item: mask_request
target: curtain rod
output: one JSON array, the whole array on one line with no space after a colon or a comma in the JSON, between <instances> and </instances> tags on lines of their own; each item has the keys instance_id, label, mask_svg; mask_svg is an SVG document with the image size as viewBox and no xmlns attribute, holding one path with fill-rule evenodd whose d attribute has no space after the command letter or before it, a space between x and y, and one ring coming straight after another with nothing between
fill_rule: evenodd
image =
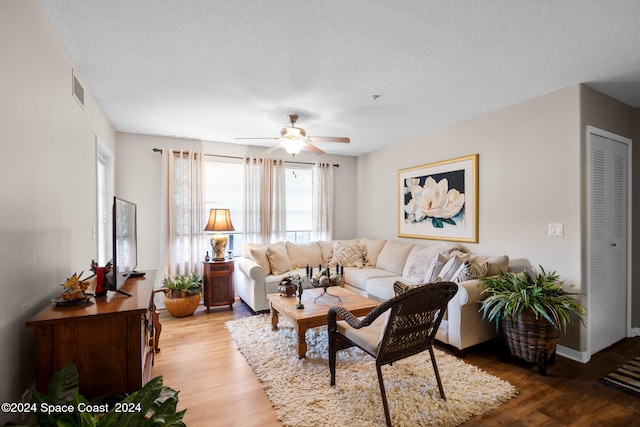
<instances>
[{"instance_id":1,"label":"curtain rod","mask_svg":"<svg viewBox=\"0 0 640 427\"><path fill-rule=\"evenodd\" d=\"M239 159L241 160L245 158L238 156L221 155L211 154L205 154L207 153L203 154L206 156L213 157L227 158L234 159ZM286 160L283 162L288 163L295 164L314 165L314 163L310 162L290 161ZM151 150L154 152L162 153L164 149L154 148ZM335 167L338 168L340 165L337 163L331 165ZM174 151L174 153L179 153L179 151Z\"/></svg>"}]
</instances>

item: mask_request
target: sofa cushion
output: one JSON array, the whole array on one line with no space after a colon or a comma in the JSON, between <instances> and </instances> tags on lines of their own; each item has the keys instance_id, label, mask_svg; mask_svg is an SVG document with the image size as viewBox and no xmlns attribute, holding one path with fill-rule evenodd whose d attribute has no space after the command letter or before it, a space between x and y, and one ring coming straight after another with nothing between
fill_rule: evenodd
<instances>
[{"instance_id":1,"label":"sofa cushion","mask_svg":"<svg viewBox=\"0 0 640 427\"><path fill-rule=\"evenodd\" d=\"M403 270L409 253L414 245L394 242L387 240L379 255L377 260L376 267L380 269L395 273L395 275L402 275Z\"/></svg>"},{"instance_id":2,"label":"sofa cushion","mask_svg":"<svg viewBox=\"0 0 640 427\"><path fill-rule=\"evenodd\" d=\"M266 248L252 248L249 250L252 259L265 270L265 275L271 274L271 268L269 260L267 255Z\"/></svg>"},{"instance_id":3,"label":"sofa cushion","mask_svg":"<svg viewBox=\"0 0 640 427\"><path fill-rule=\"evenodd\" d=\"M396 276L391 272L371 267L367 267L362 269L352 268L345 269L344 274L344 282L354 287L362 290L366 290L366 284L369 279L379 277L385 277Z\"/></svg>"},{"instance_id":4,"label":"sofa cushion","mask_svg":"<svg viewBox=\"0 0 640 427\"><path fill-rule=\"evenodd\" d=\"M378 240L366 239L362 238L359 242L365 244L367 251L366 259L364 264L367 265L376 266L377 260L380 252L384 246L387 240Z\"/></svg>"},{"instance_id":5,"label":"sofa cushion","mask_svg":"<svg viewBox=\"0 0 640 427\"><path fill-rule=\"evenodd\" d=\"M390 310L387 311L374 320L368 327L357 329L353 328L343 320L336 321L337 331L362 348L374 354L376 353L383 334L386 328ZM363 317L358 318L362 319Z\"/></svg>"},{"instance_id":6,"label":"sofa cushion","mask_svg":"<svg viewBox=\"0 0 640 427\"><path fill-rule=\"evenodd\" d=\"M362 268L364 265L367 250L365 245L360 243L339 241L334 244L332 257L329 265L332 266L340 265L341 266Z\"/></svg>"},{"instance_id":7,"label":"sofa cushion","mask_svg":"<svg viewBox=\"0 0 640 427\"><path fill-rule=\"evenodd\" d=\"M312 267L322 263L322 252L318 242L312 242L308 244L297 244L286 241L285 245L292 268L304 268L308 265Z\"/></svg>"},{"instance_id":8,"label":"sofa cushion","mask_svg":"<svg viewBox=\"0 0 640 427\"><path fill-rule=\"evenodd\" d=\"M418 281L418 283L409 281L397 275L396 276L382 277L374 277L368 280L366 284L366 293L372 298L382 301L389 299L395 296L394 288L393 286L396 281L401 281L408 286L415 286L423 283Z\"/></svg>"},{"instance_id":9,"label":"sofa cushion","mask_svg":"<svg viewBox=\"0 0 640 427\"><path fill-rule=\"evenodd\" d=\"M414 282L421 283L424 279L431 263L437 255L437 247L426 247L414 246L408 255L407 260L402 273L403 278Z\"/></svg>"},{"instance_id":10,"label":"sofa cushion","mask_svg":"<svg viewBox=\"0 0 640 427\"><path fill-rule=\"evenodd\" d=\"M284 242L280 242L269 245L267 250L267 254L271 268L272 274L279 275L283 273L291 270L291 263L289 259L287 251Z\"/></svg>"}]
</instances>

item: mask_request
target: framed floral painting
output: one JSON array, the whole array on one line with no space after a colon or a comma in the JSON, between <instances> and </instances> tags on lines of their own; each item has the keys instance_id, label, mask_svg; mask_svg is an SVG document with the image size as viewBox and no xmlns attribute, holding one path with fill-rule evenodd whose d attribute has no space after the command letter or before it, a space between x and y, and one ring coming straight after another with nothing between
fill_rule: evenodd
<instances>
[{"instance_id":1,"label":"framed floral painting","mask_svg":"<svg viewBox=\"0 0 640 427\"><path fill-rule=\"evenodd\" d=\"M478 154L403 169L398 171L398 236L403 237L478 243Z\"/></svg>"}]
</instances>

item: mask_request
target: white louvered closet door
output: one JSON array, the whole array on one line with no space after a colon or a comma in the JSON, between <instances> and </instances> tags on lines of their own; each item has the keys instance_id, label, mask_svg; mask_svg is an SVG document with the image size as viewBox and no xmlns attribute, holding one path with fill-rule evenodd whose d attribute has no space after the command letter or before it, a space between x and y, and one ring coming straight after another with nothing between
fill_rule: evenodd
<instances>
[{"instance_id":1,"label":"white louvered closet door","mask_svg":"<svg viewBox=\"0 0 640 427\"><path fill-rule=\"evenodd\" d=\"M588 148L588 182L589 266L587 291L589 304L587 310L590 339L590 355L595 353L626 337L627 327L628 243L628 153L630 140L589 127L587 132Z\"/></svg>"}]
</instances>

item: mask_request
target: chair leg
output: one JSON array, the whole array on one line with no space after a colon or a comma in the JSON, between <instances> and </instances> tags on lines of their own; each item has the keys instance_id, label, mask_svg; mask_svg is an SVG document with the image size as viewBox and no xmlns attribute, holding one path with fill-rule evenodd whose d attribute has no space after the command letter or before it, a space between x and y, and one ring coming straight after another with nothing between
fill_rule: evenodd
<instances>
[{"instance_id":1,"label":"chair leg","mask_svg":"<svg viewBox=\"0 0 640 427\"><path fill-rule=\"evenodd\" d=\"M434 352L431 346L429 346L429 352L437 382L439 389L440 394L442 399L446 401L446 399L441 380L437 366L436 360L435 357Z\"/></svg>"},{"instance_id":2,"label":"chair leg","mask_svg":"<svg viewBox=\"0 0 640 427\"><path fill-rule=\"evenodd\" d=\"M330 386L335 386L336 368L336 356L337 350L335 347L335 339L330 332L329 337L329 357L330 379Z\"/></svg>"},{"instance_id":3,"label":"chair leg","mask_svg":"<svg viewBox=\"0 0 640 427\"><path fill-rule=\"evenodd\" d=\"M381 366L376 362L376 367L379 383L383 405L387 427L392 427L391 420L389 410L387 402L386 393L383 380Z\"/></svg>"}]
</instances>

